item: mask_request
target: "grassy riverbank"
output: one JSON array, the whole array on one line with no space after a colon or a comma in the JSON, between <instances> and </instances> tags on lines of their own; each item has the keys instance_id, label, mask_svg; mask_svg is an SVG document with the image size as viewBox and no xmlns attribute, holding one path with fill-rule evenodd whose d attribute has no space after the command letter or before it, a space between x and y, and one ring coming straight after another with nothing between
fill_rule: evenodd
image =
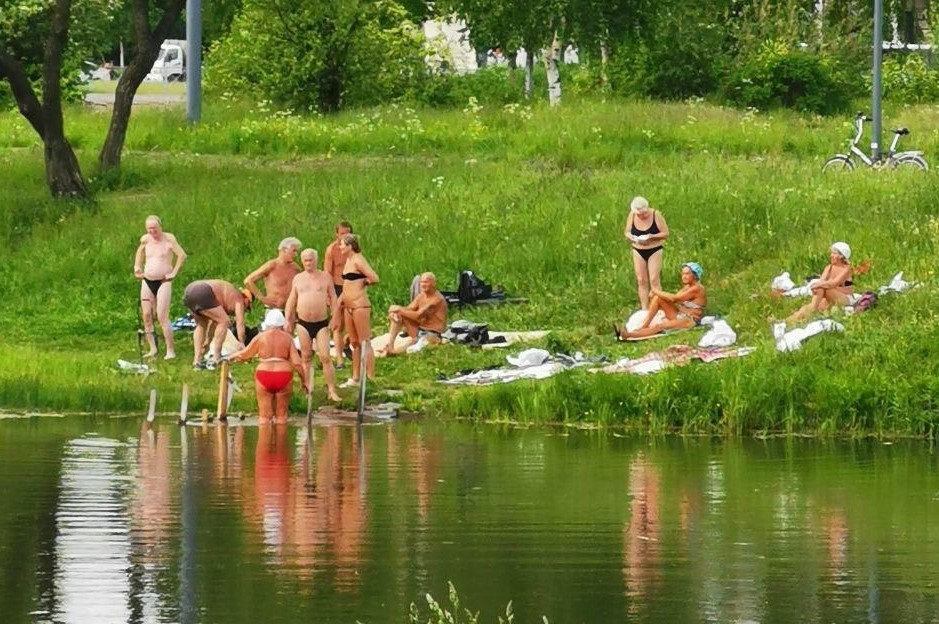
<instances>
[{"instance_id":1,"label":"grassy riverbank","mask_svg":"<svg viewBox=\"0 0 939 624\"><path fill-rule=\"evenodd\" d=\"M543 346L618 359L698 339L699 333L625 346L613 343L609 324L637 306L630 255L621 233L629 198L641 193L665 213L673 233L665 253L664 286L675 290L679 264L693 258L703 264L712 307L738 329L738 343L759 348L743 360L691 365L648 377L593 375L580 371L543 381L477 389L450 389L433 382L438 375L499 363L506 354L448 347L379 363L376 390L402 389L406 406L455 416L625 425L636 430L729 432L776 431L928 434L938 420L939 370L931 343L939 324L934 310L938 174L858 171L850 175L822 176L819 165L850 136L849 120L734 111L697 104L572 102L557 112L540 107L423 112L397 107L327 118L300 118L222 100L207 103L203 125L187 128L181 110L135 110L121 180L98 180L97 202L70 206L45 199L41 151L24 121L13 112L0 115L0 154L6 177L0 232L6 243L0 255L1 302L0 406L20 410L144 410L149 386L161 388L161 409L175 409L182 381L194 387L193 410L214 405L216 376L189 370L189 335L179 335L181 357L147 380L116 372L116 359L136 360L136 283L131 274L133 252L147 214L159 214L190 255L174 293L173 316L182 314L181 287L195 278L220 277L236 282L270 256L281 238L291 234L322 251L338 218L352 221L382 282L370 291L375 310L404 299L413 274L429 268L450 288L465 267L529 300L527 305L453 311L451 317L487 322L496 330L551 329ZM847 319L845 334L818 337L793 354L775 353L767 319L787 316L798 303L768 297L770 278L785 269L798 278L822 270L830 241L848 240L858 258L871 258L874 267L857 281L860 289L874 289L900 271L923 287L882 301L873 312ZM886 123L910 126L909 143L939 167L939 128L935 107L889 109ZM70 112L66 125L90 176L108 117L96 112ZM253 396L248 391L236 398L235 410L254 410ZM248 389L249 366L235 370Z\"/></svg>"}]
</instances>

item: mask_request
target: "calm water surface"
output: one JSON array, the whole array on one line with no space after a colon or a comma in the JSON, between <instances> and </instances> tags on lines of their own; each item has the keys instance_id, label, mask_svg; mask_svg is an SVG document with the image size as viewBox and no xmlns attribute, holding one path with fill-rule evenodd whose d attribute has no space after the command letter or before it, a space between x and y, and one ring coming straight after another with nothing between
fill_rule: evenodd
<instances>
[{"instance_id":1,"label":"calm water surface","mask_svg":"<svg viewBox=\"0 0 939 624\"><path fill-rule=\"evenodd\" d=\"M492 624L512 600L517 623L632 622L939 622L939 475L935 453L925 444L802 440L636 439L604 433L405 423L360 428L333 425L316 427L310 440L304 427L178 426L166 423L145 431L137 418L68 417L0 419L0 623L109 623L406 622L410 602L423 606L427 591L443 602L452 580L464 605Z\"/></svg>"}]
</instances>

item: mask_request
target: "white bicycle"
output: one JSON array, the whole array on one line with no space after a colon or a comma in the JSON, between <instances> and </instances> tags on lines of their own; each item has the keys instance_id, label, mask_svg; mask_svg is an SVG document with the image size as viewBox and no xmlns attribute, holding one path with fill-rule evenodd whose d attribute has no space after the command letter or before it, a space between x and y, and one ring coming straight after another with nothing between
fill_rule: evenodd
<instances>
[{"instance_id":1,"label":"white bicycle","mask_svg":"<svg viewBox=\"0 0 939 624\"><path fill-rule=\"evenodd\" d=\"M894 136L889 149L886 153L881 154L879 159L875 160L858 147L863 133L865 121L872 121L872 119L863 113L858 113L854 120L856 133L851 142L849 153L845 154L837 154L828 159L823 166L823 171L834 170L854 170L856 167L855 158L871 168L909 169L928 171L928 165L921 151L916 150L896 151L900 137L908 135L910 131L906 128L896 128L892 130Z\"/></svg>"}]
</instances>

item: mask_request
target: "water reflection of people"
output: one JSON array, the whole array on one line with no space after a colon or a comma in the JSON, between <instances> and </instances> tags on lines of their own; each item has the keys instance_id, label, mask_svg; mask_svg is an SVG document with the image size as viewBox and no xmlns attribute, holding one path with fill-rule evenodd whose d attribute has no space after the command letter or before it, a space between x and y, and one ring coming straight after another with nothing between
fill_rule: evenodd
<instances>
[{"instance_id":1,"label":"water reflection of people","mask_svg":"<svg viewBox=\"0 0 939 624\"><path fill-rule=\"evenodd\" d=\"M658 563L660 552L659 540L661 536L660 501L660 475L656 466L641 454L630 463L629 480L629 493L631 497L629 523L624 529L624 577L627 594L631 600L629 608L633 614L637 609L637 603L649 593L654 568Z\"/></svg>"},{"instance_id":2,"label":"water reflection of people","mask_svg":"<svg viewBox=\"0 0 939 624\"><path fill-rule=\"evenodd\" d=\"M308 444L303 445L303 469L294 471L291 458L289 428L285 425L265 425L259 427L255 459L255 473L252 490L246 497L246 514L258 523L267 553L274 557L277 566L294 571L305 579L326 565L318 562L333 555L336 578L343 585L357 585L362 543L365 526L365 505L361 478L364 467L358 459L358 441L354 436L350 445L346 437L355 430L342 427L317 428L312 453Z\"/></svg>"}]
</instances>

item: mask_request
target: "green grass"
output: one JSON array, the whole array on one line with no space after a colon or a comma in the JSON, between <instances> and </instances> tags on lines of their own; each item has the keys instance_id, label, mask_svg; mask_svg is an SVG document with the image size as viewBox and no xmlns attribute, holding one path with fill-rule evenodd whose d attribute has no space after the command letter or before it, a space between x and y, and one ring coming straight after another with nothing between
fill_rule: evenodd
<instances>
[{"instance_id":1,"label":"green grass","mask_svg":"<svg viewBox=\"0 0 939 624\"><path fill-rule=\"evenodd\" d=\"M666 289L676 289L679 264L692 258L703 264L712 307L736 328L740 344L757 346L758 352L741 360L691 365L649 377L594 375L579 371L547 380L480 389L451 389L433 383L438 375L500 363L506 352L477 352L449 346L406 358L380 361L374 390L403 389L408 405L453 416L620 426L643 431L877 433L931 434L937 415L937 367L929 339L937 330L934 269L939 233L936 175L881 171L822 176L819 166L850 137L850 120L732 111L704 105L582 101L552 111L544 106L421 112L398 106L328 117L296 117L235 101L207 100L203 123L189 128L179 110L135 110L120 179L97 180L96 201L68 205L47 199L37 138L16 113L0 114L0 159L8 182L0 222L3 334L0 338L0 405L15 409L142 410L151 384L170 402L185 381L194 387L194 408L214 406L215 376L188 371L188 342L179 346L182 357L146 381L113 372L116 358L136 359L136 283L131 274L133 253L147 214L159 214L190 255L174 294L173 315L182 314L181 286L194 279L213 276L236 282L274 253L277 241L290 234L323 251L336 220L349 219L363 236L363 249L382 279L371 291L376 327L384 327L378 310L405 299L412 275L425 269L436 271L444 288L454 288L458 271L468 268L531 302L524 305L450 312L501 330L552 329L545 346L620 359L698 337L692 333L634 345L615 345L607 328L637 306L629 249L621 235L631 196L642 194L665 213L671 228L663 274ZM799 277L822 270L829 242L843 239L874 267L857 281L860 289L875 288L901 270L922 288L882 300L874 312L847 319L848 332L814 339L796 354L776 354L766 319L788 315L798 302L769 298L769 280L784 269ZM906 124L913 132L907 143L938 165L939 124L934 106L889 110L884 126ZM67 113L67 129L90 178L108 116L76 109ZM235 410L255 409L248 391L237 399ZM241 366L236 373L249 389L250 367Z\"/></svg>"}]
</instances>

